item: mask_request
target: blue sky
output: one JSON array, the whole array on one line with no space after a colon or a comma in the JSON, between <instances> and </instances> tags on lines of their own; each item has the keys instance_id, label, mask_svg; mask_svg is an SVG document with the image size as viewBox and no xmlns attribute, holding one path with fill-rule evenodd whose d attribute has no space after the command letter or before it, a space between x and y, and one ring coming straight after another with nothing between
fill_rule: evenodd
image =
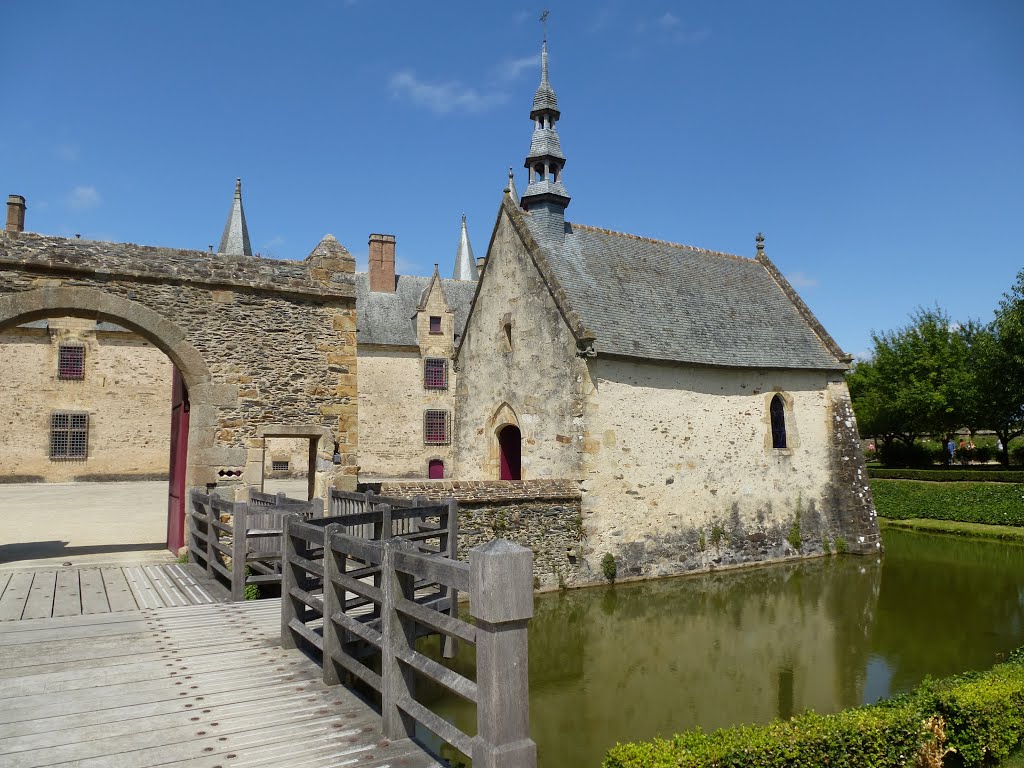
<instances>
[{"instance_id":1,"label":"blue sky","mask_svg":"<svg viewBox=\"0 0 1024 768\"><path fill-rule=\"evenodd\" d=\"M869 332L902 326L915 306L939 304L956 319L988 318L1024 261L1024 4L1015 0L844 1L561 2L550 1L551 81L558 94L571 221L750 256L760 229L769 254L844 349L857 354L869 349ZM0 107L0 192L27 196L27 229L47 233L199 249L218 242L238 175L254 249L277 258L302 258L330 231L364 263L370 232L396 234L400 270L426 274L436 261L450 274L463 211L477 255L485 253L510 164L522 192L531 127L527 114L539 76L540 6L484 2L197 2L34 2L6 7L0 37L5 96Z\"/></svg>"}]
</instances>

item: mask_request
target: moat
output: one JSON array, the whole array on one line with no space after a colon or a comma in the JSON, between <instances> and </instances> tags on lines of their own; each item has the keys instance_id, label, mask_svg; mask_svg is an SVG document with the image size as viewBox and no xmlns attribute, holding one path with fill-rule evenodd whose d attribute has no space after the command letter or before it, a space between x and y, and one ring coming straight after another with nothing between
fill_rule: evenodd
<instances>
[{"instance_id":1,"label":"moat","mask_svg":"<svg viewBox=\"0 0 1024 768\"><path fill-rule=\"evenodd\" d=\"M530 629L530 686L531 728L543 766L597 766L614 742L643 739L699 726L707 729L786 717L809 708L823 713L877 700L912 688L924 678L989 667L1024 642L1024 550L1022 546L885 529L883 557L837 557L744 570L538 596ZM471 733L472 709L435 691L437 710Z\"/></svg>"}]
</instances>

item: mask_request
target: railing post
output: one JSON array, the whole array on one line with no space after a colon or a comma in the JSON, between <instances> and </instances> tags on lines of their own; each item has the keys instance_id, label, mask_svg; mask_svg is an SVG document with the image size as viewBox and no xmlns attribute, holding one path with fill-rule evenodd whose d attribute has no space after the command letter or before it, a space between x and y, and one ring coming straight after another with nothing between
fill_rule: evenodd
<instances>
[{"instance_id":1,"label":"railing post","mask_svg":"<svg viewBox=\"0 0 1024 768\"><path fill-rule=\"evenodd\" d=\"M410 543L396 538L389 538L382 541L382 560L381 564L382 586L381 624L383 637L381 662L382 666L382 734L389 739L410 738L415 735L415 720L397 706L402 699L414 699L415 681L414 672L399 661L398 656L399 651L413 649L415 641L415 622L399 613L395 604L403 597L410 600L414 599L414 576L396 571L394 560L394 550L401 548L413 549Z\"/></svg>"},{"instance_id":2,"label":"railing post","mask_svg":"<svg viewBox=\"0 0 1024 768\"><path fill-rule=\"evenodd\" d=\"M528 703L528 658L527 625L533 614L532 551L505 540L494 540L469 551L471 613L477 624L477 734L474 739L471 756L474 768L536 768L536 744L530 739Z\"/></svg>"},{"instance_id":3,"label":"railing post","mask_svg":"<svg viewBox=\"0 0 1024 768\"><path fill-rule=\"evenodd\" d=\"M294 564L295 557L307 557L306 549L304 540L301 545L297 545L291 531L292 524L301 520L298 514L287 514L284 519L283 534L281 604L281 631L280 646L285 649L293 649L297 647L290 624L293 619L301 619L300 611L306 606L291 595L292 587L302 587L304 583L303 575L305 571L302 567Z\"/></svg>"},{"instance_id":4,"label":"railing post","mask_svg":"<svg viewBox=\"0 0 1024 768\"><path fill-rule=\"evenodd\" d=\"M213 565L217 552L215 543L219 543L219 531L213 524L216 514L213 508L212 495L208 492L206 496L206 502L204 506L205 517L207 533L206 548L206 565L207 577L212 579L215 573Z\"/></svg>"},{"instance_id":5,"label":"railing post","mask_svg":"<svg viewBox=\"0 0 1024 768\"><path fill-rule=\"evenodd\" d=\"M446 533L442 535L439 548L453 561L457 559L458 505L454 498L450 498L447 503L448 509L446 523ZM458 619L458 591L453 587L447 587L448 613L453 619ZM457 640L449 635L443 635L442 652L443 658L454 658L457 653Z\"/></svg>"},{"instance_id":6,"label":"railing post","mask_svg":"<svg viewBox=\"0 0 1024 768\"><path fill-rule=\"evenodd\" d=\"M323 584L323 628L322 677L324 683L328 685L339 685L340 679L334 657L341 654L341 640L337 626L332 618L335 612L344 610L345 589L335 582L333 576L344 572L345 555L334 550L331 544L331 539L334 534L343 532L343 525L336 523L325 526L323 564L324 573Z\"/></svg>"},{"instance_id":7,"label":"railing post","mask_svg":"<svg viewBox=\"0 0 1024 768\"><path fill-rule=\"evenodd\" d=\"M247 546L247 504L243 502L237 502L232 505L232 561L231 598L232 602L238 602L244 600L246 558Z\"/></svg>"}]
</instances>

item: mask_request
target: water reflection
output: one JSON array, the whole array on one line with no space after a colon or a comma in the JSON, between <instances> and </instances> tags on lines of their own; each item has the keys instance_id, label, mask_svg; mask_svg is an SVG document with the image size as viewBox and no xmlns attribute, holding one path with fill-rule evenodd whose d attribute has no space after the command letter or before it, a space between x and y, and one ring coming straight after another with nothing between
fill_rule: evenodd
<instances>
[{"instance_id":1,"label":"water reflection","mask_svg":"<svg viewBox=\"0 0 1024 768\"><path fill-rule=\"evenodd\" d=\"M808 708L827 713L914 687L926 674L939 675L988 666L1012 648L1024 644L1024 547L889 531L885 559L845 557L538 597L530 633L531 726L543 766L596 766L613 742L648 738L698 726L708 729L790 716ZM421 690L419 697L472 734L474 710L437 690ZM473 669L469 655L458 662L463 671Z\"/></svg>"}]
</instances>

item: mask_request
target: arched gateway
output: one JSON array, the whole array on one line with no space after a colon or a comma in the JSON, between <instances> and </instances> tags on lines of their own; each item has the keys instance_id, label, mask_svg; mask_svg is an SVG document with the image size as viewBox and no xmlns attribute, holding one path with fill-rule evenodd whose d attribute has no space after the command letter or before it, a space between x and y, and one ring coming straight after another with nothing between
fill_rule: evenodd
<instances>
[{"instance_id":1,"label":"arched gateway","mask_svg":"<svg viewBox=\"0 0 1024 768\"><path fill-rule=\"evenodd\" d=\"M218 492L233 496L247 485L262 485L264 436L280 429L320 435L313 468L317 489L354 482L356 473L355 309L352 256L329 234L304 261L294 262L44 236L20 231L0 233L0 330L46 317L65 316L112 322L138 333L167 355L175 366L171 478L167 546L173 550L181 545L185 489L216 484Z\"/></svg>"}]
</instances>

